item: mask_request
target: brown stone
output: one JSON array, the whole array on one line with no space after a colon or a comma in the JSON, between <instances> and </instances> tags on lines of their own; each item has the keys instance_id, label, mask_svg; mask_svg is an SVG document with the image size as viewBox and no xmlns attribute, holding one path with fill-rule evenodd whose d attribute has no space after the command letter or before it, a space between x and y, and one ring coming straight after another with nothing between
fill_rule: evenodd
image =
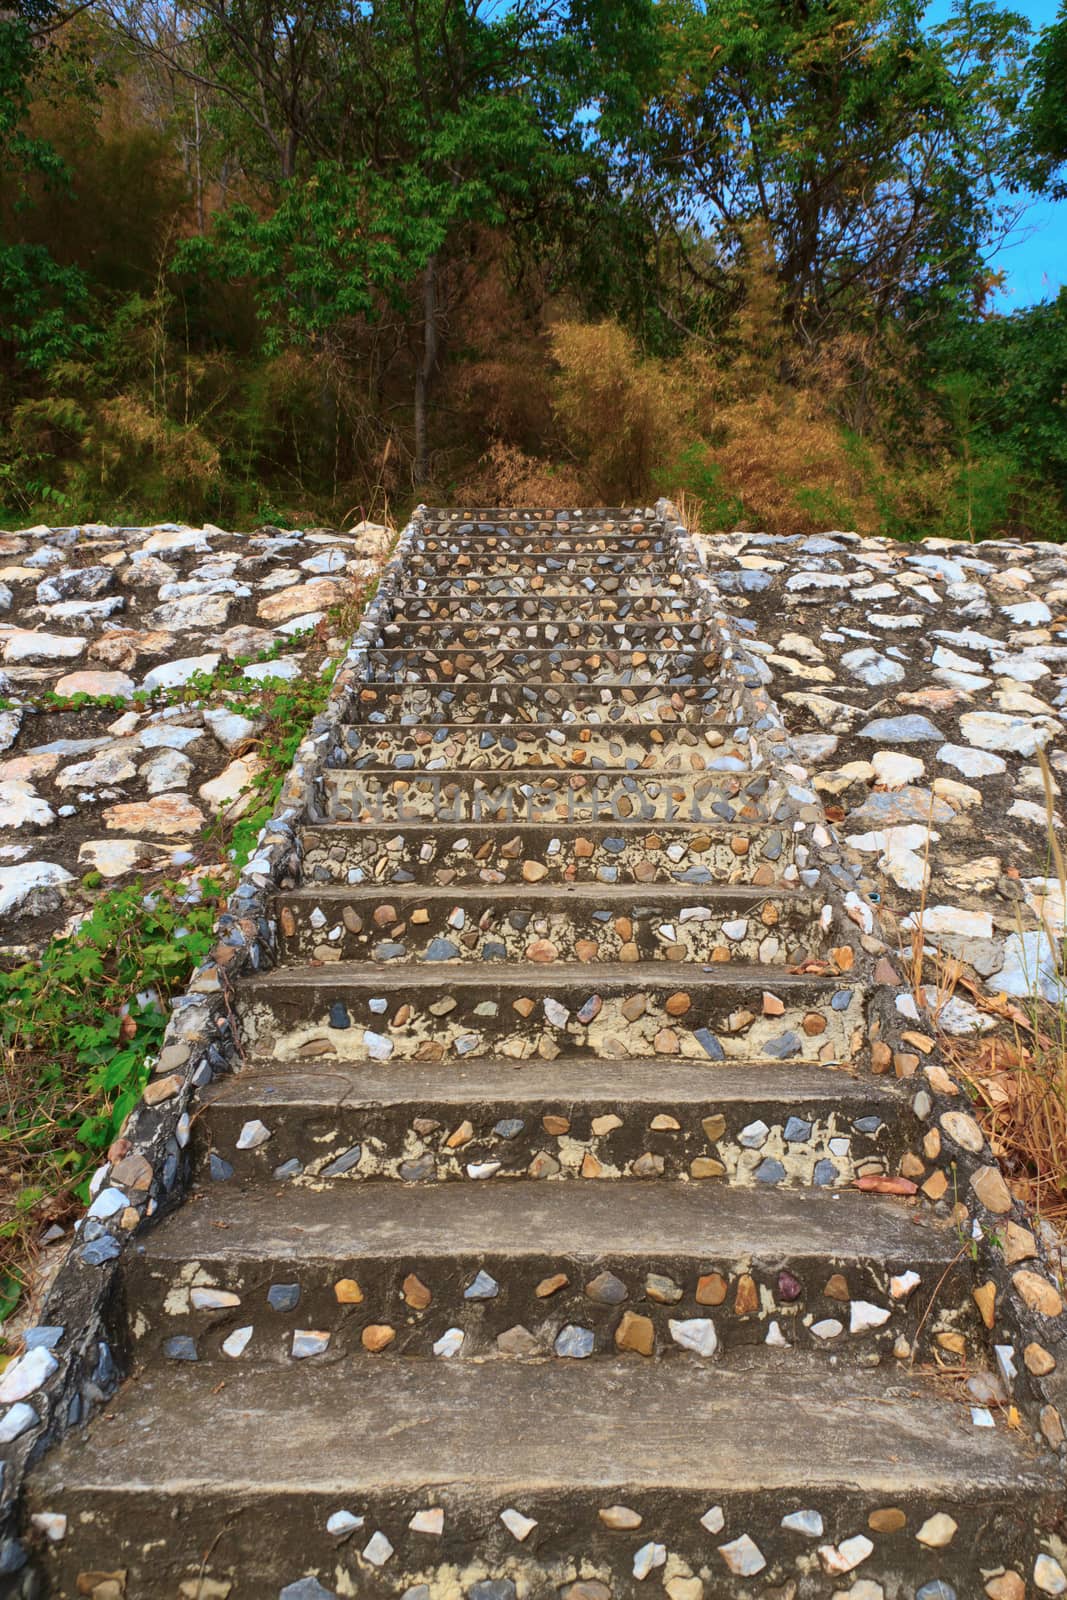
<instances>
[{"instance_id":1,"label":"brown stone","mask_svg":"<svg viewBox=\"0 0 1067 1600\"><path fill-rule=\"evenodd\" d=\"M1065 1442L1065 1432L1061 1414L1055 1406L1048 1404L1041 1408L1039 1419L1042 1433L1046 1441L1053 1450L1060 1450Z\"/></svg>"},{"instance_id":2,"label":"brown stone","mask_svg":"<svg viewBox=\"0 0 1067 1600\"><path fill-rule=\"evenodd\" d=\"M691 1007L691 998L689 994L679 991L669 996L665 1003L665 1009L667 1014L672 1017L680 1017L688 1013Z\"/></svg>"},{"instance_id":3,"label":"brown stone","mask_svg":"<svg viewBox=\"0 0 1067 1600\"><path fill-rule=\"evenodd\" d=\"M182 1089L184 1080L176 1074L150 1082L143 1091L143 1099L147 1105L154 1106L176 1096Z\"/></svg>"},{"instance_id":4,"label":"brown stone","mask_svg":"<svg viewBox=\"0 0 1067 1600\"><path fill-rule=\"evenodd\" d=\"M918 1069L919 1056L905 1052L896 1052L893 1057L895 1074L899 1078L907 1078L913 1076Z\"/></svg>"},{"instance_id":5,"label":"brown stone","mask_svg":"<svg viewBox=\"0 0 1067 1600\"><path fill-rule=\"evenodd\" d=\"M334 1286L335 1298L339 1304L361 1304L364 1298L363 1293L357 1281L349 1277L336 1282Z\"/></svg>"},{"instance_id":6,"label":"brown stone","mask_svg":"<svg viewBox=\"0 0 1067 1600\"><path fill-rule=\"evenodd\" d=\"M654 1324L651 1319L627 1310L623 1315L615 1332L615 1344L618 1349L634 1351L644 1356L651 1356L654 1350L655 1338Z\"/></svg>"},{"instance_id":7,"label":"brown stone","mask_svg":"<svg viewBox=\"0 0 1067 1600\"><path fill-rule=\"evenodd\" d=\"M570 1132L570 1119L556 1114L548 1114L542 1117L542 1125L545 1132L552 1136L563 1136Z\"/></svg>"},{"instance_id":8,"label":"brown stone","mask_svg":"<svg viewBox=\"0 0 1067 1600\"><path fill-rule=\"evenodd\" d=\"M1049 1375L1056 1367L1056 1360L1044 1347L1035 1342L1031 1342L1024 1350L1023 1357L1027 1369L1032 1375L1040 1377Z\"/></svg>"},{"instance_id":9,"label":"brown stone","mask_svg":"<svg viewBox=\"0 0 1067 1600\"><path fill-rule=\"evenodd\" d=\"M433 1296L431 1290L414 1274L410 1274L404 1279L402 1287L403 1297L408 1306L416 1310L424 1310L431 1304Z\"/></svg>"},{"instance_id":10,"label":"brown stone","mask_svg":"<svg viewBox=\"0 0 1067 1600\"><path fill-rule=\"evenodd\" d=\"M131 1153L115 1163L110 1174L110 1183L132 1191L147 1191L150 1186L153 1173L152 1166L144 1156L139 1153Z\"/></svg>"},{"instance_id":11,"label":"brown stone","mask_svg":"<svg viewBox=\"0 0 1067 1600\"><path fill-rule=\"evenodd\" d=\"M575 953L578 959L583 962L591 962L596 960L599 953L599 947L595 940L580 939L575 942Z\"/></svg>"},{"instance_id":12,"label":"brown stone","mask_svg":"<svg viewBox=\"0 0 1067 1600\"><path fill-rule=\"evenodd\" d=\"M949 1187L948 1178L941 1169L936 1169L922 1186L923 1193L935 1204L943 1198Z\"/></svg>"},{"instance_id":13,"label":"brown stone","mask_svg":"<svg viewBox=\"0 0 1067 1600\"><path fill-rule=\"evenodd\" d=\"M704 1134L708 1141L713 1143L722 1139L726 1131L726 1117L720 1113L702 1119L702 1127Z\"/></svg>"},{"instance_id":14,"label":"brown stone","mask_svg":"<svg viewBox=\"0 0 1067 1600\"><path fill-rule=\"evenodd\" d=\"M608 1586L597 1580L579 1580L566 1588L562 1593L562 1600L612 1600L612 1591Z\"/></svg>"},{"instance_id":15,"label":"brown stone","mask_svg":"<svg viewBox=\"0 0 1067 1600\"><path fill-rule=\"evenodd\" d=\"M1005 1263L1012 1266L1020 1261L1034 1258L1037 1253L1036 1239L1031 1231L1012 1221L1007 1221L999 1231L1003 1242Z\"/></svg>"},{"instance_id":16,"label":"brown stone","mask_svg":"<svg viewBox=\"0 0 1067 1600\"><path fill-rule=\"evenodd\" d=\"M758 1311L759 1305L758 1289L754 1280L749 1274L742 1274L738 1281L735 1298L735 1313L740 1316L745 1316L753 1314Z\"/></svg>"},{"instance_id":17,"label":"brown stone","mask_svg":"<svg viewBox=\"0 0 1067 1600\"><path fill-rule=\"evenodd\" d=\"M525 1019L533 1013L536 1003L532 998L521 997L513 1002L513 1008L517 1014Z\"/></svg>"},{"instance_id":18,"label":"brown stone","mask_svg":"<svg viewBox=\"0 0 1067 1600\"><path fill-rule=\"evenodd\" d=\"M379 1353L387 1348L394 1340L396 1336L396 1330L388 1324L370 1324L363 1329L361 1335L361 1342L367 1351L373 1353Z\"/></svg>"},{"instance_id":19,"label":"brown stone","mask_svg":"<svg viewBox=\"0 0 1067 1600\"><path fill-rule=\"evenodd\" d=\"M943 1068L936 1064L927 1064L926 1071L926 1076L934 1092L948 1096L958 1096L960 1091L958 1085Z\"/></svg>"},{"instance_id":20,"label":"brown stone","mask_svg":"<svg viewBox=\"0 0 1067 1600\"><path fill-rule=\"evenodd\" d=\"M698 1278L695 1294L696 1302L701 1305L710 1306L719 1306L725 1301L728 1291L728 1282L720 1273L714 1272Z\"/></svg>"},{"instance_id":21,"label":"brown stone","mask_svg":"<svg viewBox=\"0 0 1067 1600\"><path fill-rule=\"evenodd\" d=\"M908 1151L901 1158L899 1171L906 1177L910 1179L917 1179L922 1177L925 1171L924 1162L912 1152Z\"/></svg>"},{"instance_id":22,"label":"brown stone","mask_svg":"<svg viewBox=\"0 0 1067 1600\"><path fill-rule=\"evenodd\" d=\"M941 1139L939 1129L931 1128L926 1133L923 1140L923 1146L924 1154L929 1161L936 1161L941 1154Z\"/></svg>"},{"instance_id":23,"label":"brown stone","mask_svg":"<svg viewBox=\"0 0 1067 1600\"><path fill-rule=\"evenodd\" d=\"M723 1176L726 1171L724 1164L716 1159L708 1157L696 1157L690 1164L690 1176L696 1180L711 1179Z\"/></svg>"},{"instance_id":24,"label":"brown stone","mask_svg":"<svg viewBox=\"0 0 1067 1600\"><path fill-rule=\"evenodd\" d=\"M986 1329L992 1329L994 1325L997 1289L994 1280L989 1280L971 1292Z\"/></svg>"},{"instance_id":25,"label":"brown stone","mask_svg":"<svg viewBox=\"0 0 1067 1600\"><path fill-rule=\"evenodd\" d=\"M888 1534L900 1531L906 1526L907 1517L904 1511L898 1508L880 1508L870 1513L867 1520L869 1528L873 1531L884 1534Z\"/></svg>"},{"instance_id":26,"label":"brown stone","mask_svg":"<svg viewBox=\"0 0 1067 1600\"><path fill-rule=\"evenodd\" d=\"M810 1011L803 1019L801 1026L806 1034L813 1037L820 1035L826 1030L827 1024L826 1018L820 1013Z\"/></svg>"},{"instance_id":27,"label":"brown stone","mask_svg":"<svg viewBox=\"0 0 1067 1600\"><path fill-rule=\"evenodd\" d=\"M656 1032L653 1041L653 1047L657 1055L672 1055L678 1053L680 1048L680 1043L678 1035L673 1029L664 1027Z\"/></svg>"},{"instance_id":28,"label":"brown stone","mask_svg":"<svg viewBox=\"0 0 1067 1600\"><path fill-rule=\"evenodd\" d=\"M877 1041L872 1044L871 1051L871 1061L872 1071L878 1074L882 1074L888 1071L892 1061L892 1052L889 1046L882 1041Z\"/></svg>"},{"instance_id":29,"label":"brown stone","mask_svg":"<svg viewBox=\"0 0 1067 1600\"><path fill-rule=\"evenodd\" d=\"M536 1285L535 1294L538 1298L547 1298L568 1285L569 1279L566 1274L556 1273L542 1280Z\"/></svg>"},{"instance_id":30,"label":"brown stone","mask_svg":"<svg viewBox=\"0 0 1067 1600\"><path fill-rule=\"evenodd\" d=\"M750 842L748 838L744 836L735 836L731 841L731 850L734 855L739 857L743 857L748 855L750 848Z\"/></svg>"},{"instance_id":31,"label":"brown stone","mask_svg":"<svg viewBox=\"0 0 1067 1600\"><path fill-rule=\"evenodd\" d=\"M623 1001L620 1008L622 1016L628 1021L632 1022L637 1020L644 1015L647 1008L647 997L643 993L626 997Z\"/></svg>"},{"instance_id":32,"label":"brown stone","mask_svg":"<svg viewBox=\"0 0 1067 1600\"><path fill-rule=\"evenodd\" d=\"M602 1163L590 1152L586 1152L583 1157L580 1173L583 1178L594 1179L601 1177L603 1172Z\"/></svg>"},{"instance_id":33,"label":"brown stone","mask_svg":"<svg viewBox=\"0 0 1067 1600\"><path fill-rule=\"evenodd\" d=\"M279 921L282 932L287 937L291 937L295 934L297 925L295 916L289 907L283 907L279 914Z\"/></svg>"},{"instance_id":34,"label":"brown stone","mask_svg":"<svg viewBox=\"0 0 1067 1600\"><path fill-rule=\"evenodd\" d=\"M1026 1584L1020 1575L1010 1570L991 1579L986 1583L984 1591L989 1600L1026 1600Z\"/></svg>"},{"instance_id":35,"label":"brown stone","mask_svg":"<svg viewBox=\"0 0 1067 1600\"><path fill-rule=\"evenodd\" d=\"M452 1149L460 1148L471 1140L474 1135L474 1130L470 1121L464 1121L450 1134L445 1142L447 1148Z\"/></svg>"},{"instance_id":36,"label":"brown stone","mask_svg":"<svg viewBox=\"0 0 1067 1600\"><path fill-rule=\"evenodd\" d=\"M559 953L557 946L547 939L539 939L532 942L526 949L526 958L536 963L551 963L557 960Z\"/></svg>"},{"instance_id":37,"label":"brown stone","mask_svg":"<svg viewBox=\"0 0 1067 1600\"><path fill-rule=\"evenodd\" d=\"M997 1215L1005 1215L1010 1212L1012 1203L1011 1195L1001 1174L997 1168L992 1166L984 1166L977 1169L970 1179L971 1186L979 1200L987 1209Z\"/></svg>"},{"instance_id":38,"label":"brown stone","mask_svg":"<svg viewBox=\"0 0 1067 1600\"><path fill-rule=\"evenodd\" d=\"M847 1281L842 1274L833 1274L828 1280L823 1290L824 1297L840 1302L848 1302L851 1297Z\"/></svg>"},{"instance_id":39,"label":"brown stone","mask_svg":"<svg viewBox=\"0 0 1067 1600\"><path fill-rule=\"evenodd\" d=\"M1048 1281L1037 1273L1026 1269L1014 1272L1012 1280L1014 1287L1030 1310L1049 1318L1059 1316L1063 1310L1063 1302L1058 1292Z\"/></svg>"},{"instance_id":40,"label":"brown stone","mask_svg":"<svg viewBox=\"0 0 1067 1600\"><path fill-rule=\"evenodd\" d=\"M125 1569L112 1571L87 1571L78 1573L76 1580L77 1592L79 1596L93 1597L95 1590L105 1584L115 1585L118 1593L124 1596L127 1579L127 1573Z\"/></svg>"},{"instance_id":41,"label":"brown stone","mask_svg":"<svg viewBox=\"0 0 1067 1600\"><path fill-rule=\"evenodd\" d=\"M598 1514L599 1519L605 1526L614 1531L634 1531L642 1525L643 1519L641 1515L629 1507L618 1505L599 1509Z\"/></svg>"},{"instance_id":42,"label":"brown stone","mask_svg":"<svg viewBox=\"0 0 1067 1600\"><path fill-rule=\"evenodd\" d=\"M523 862L522 869L522 878L529 883L534 883L543 880L548 874L548 867L539 861L528 860Z\"/></svg>"},{"instance_id":43,"label":"brown stone","mask_svg":"<svg viewBox=\"0 0 1067 1600\"><path fill-rule=\"evenodd\" d=\"M960 1358L966 1355L966 1341L963 1335L955 1331L945 1331L937 1334L937 1342L947 1353Z\"/></svg>"}]
</instances>

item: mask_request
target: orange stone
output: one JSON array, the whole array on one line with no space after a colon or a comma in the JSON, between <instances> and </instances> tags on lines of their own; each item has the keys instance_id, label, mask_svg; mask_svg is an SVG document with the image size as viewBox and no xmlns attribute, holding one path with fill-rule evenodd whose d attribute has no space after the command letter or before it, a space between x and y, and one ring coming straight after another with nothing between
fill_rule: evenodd
<instances>
[{"instance_id":1,"label":"orange stone","mask_svg":"<svg viewBox=\"0 0 1067 1600\"><path fill-rule=\"evenodd\" d=\"M871 1512L868 1517L868 1527L873 1531L885 1534L898 1532L906 1526L907 1519L904 1511L898 1508L882 1508Z\"/></svg>"},{"instance_id":2,"label":"orange stone","mask_svg":"<svg viewBox=\"0 0 1067 1600\"><path fill-rule=\"evenodd\" d=\"M602 1176L603 1169L602 1165L593 1154L587 1151L583 1158L580 1171L583 1178L594 1179Z\"/></svg>"},{"instance_id":3,"label":"orange stone","mask_svg":"<svg viewBox=\"0 0 1067 1600\"><path fill-rule=\"evenodd\" d=\"M569 1132L571 1124L568 1118L554 1114L546 1114L542 1119L542 1125L546 1133L553 1136L560 1136L565 1135Z\"/></svg>"},{"instance_id":4,"label":"orange stone","mask_svg":"<svg viewBox=\"0 0 1067 1600\"><path fill-rule=\"evenodd\" d=\"M823 1291L825 1297L841 1302L848 1302L851 1297L847 1281L842 1274L833 1274L827 1282Z\"/></svg>"},{"instance_id":5,"label":"orange stone","mask_svg":"<svg viewBox=\"0 0 1067 1600\"><path fill-rule=\"evenodd\" d=\"M353 1279L342 1279L335 1283L334 1288L335 1297L339 1304L357 1304L362 1303L364 1297L361 1289L357 1281Z\"/></svg>"},{"instance_id":6,"label":"orange stone","mask_svg":"<svg viewBox=\"0 0 1067 1600\"><path fill-rule=\"evenodd\" d=\"M388 1347L394 1340L396 1336L396 1330L387 1324L371 1324L363 1329L361 1335L361 1341L365 1349L372 1353L379 1353Z\"/></svg>"},{"instance_id":7,"label":"orange stone","mask_svg":"<svg viewBox=\"0 0 1067 1600\"><path fill-rule=\"evenodd\" d=\"M653 1354L655 1339L655 1329L651 1319L627 1310L623 1315L615 1332L614 1340L618 1350L633 1351L647 1357Z\"/></svg>"},{"instance_id":8,"label":"orange stone","mask_svg":"<svg viewBox=\"0 0 1067 1600\"><path fill-rule=\"evenodd\" d=\"M414 1274L409 1274L405 1279L402 1286L403 1297L408 1306L416 1310L426 1309L432 1302L432 1291Z\"/></svg>"},{"instance_id":9,"label":"orange stone","mask_svg":"<svg viewBox=\"0 0 1067 1600\"><path fill-rule=\"evenodd\" d=\"M720 1273L715 1272L701 1276L698 1280L695 1293L696 1302L701 1305L710 1306L718 1306L725 1302L728 1290L727 1280Z\"/></svg>"},{"instance_id":10,"label":"orange stone","mask_svg":"<svg viewBox=\"0 0 1067 1600\"><path fill-rule=\"evenodd\" d=\"M740 1316L745 1316L753 1314L758 1310L759 1304L758 1290L754 1279L748 1274L743 1274L738 1281L735 1298L735 1313Z\"/></svg>"},{"instance_id":11,"label":"orange stone","mask_svg":"<svg viewBox=\"0 0 1067 1600\"><path fill-rule=\"evenodd\" d=\"M686 1014L691 1008L691 998L687 993L677 992L669 996L665 1004L665 1010L670 1017L680 1017Z\"/></svg>"},{"instance_id":12,"label":"orange stone","mask_svg":"<svg viewBox=\"0 0 1067 1600\"><path fill-rule=\"evenodd\" d=\"M947 1177L941 1169L936 1169L922 1186L923 1191L931 1201L936 1202L942 1199L949 1187Z\"/></svg>"},{"instance_id":13,"label":"orange stone","mask_svg":"<svg viewBox=\"0 0 1067 1600\"><path fill-rule=\"evenodd\" d=\"M986 1328L991 1330L994 1326L997 1289L994 1281L990 1280L972 1291L972 1295Z\"/></svg>"},{"instance_id":14,"label":"orange stone","mask_svg":"<svg viewBox=\"0 0 1067 1600\"><path fill-rule=\"evenodd\" d=\"M536 1286L535 1295L539 1298L547 1298L568 1285L569 1280L566 1274L557 1273L544 1279Z\"/></svg>"},{"instance_id":15,"label":"orange stone","mask_svg":"<svg viewBox=\"0 0 1067 1600\"><path fill-rule=\"evenodd\" d=\"M825 1032L827 1025L826 1019L821 1013L811 1012L804 1017L802 1027L805 1033L810 1036L817 1036Z\"/></svg>"}]
</instances>

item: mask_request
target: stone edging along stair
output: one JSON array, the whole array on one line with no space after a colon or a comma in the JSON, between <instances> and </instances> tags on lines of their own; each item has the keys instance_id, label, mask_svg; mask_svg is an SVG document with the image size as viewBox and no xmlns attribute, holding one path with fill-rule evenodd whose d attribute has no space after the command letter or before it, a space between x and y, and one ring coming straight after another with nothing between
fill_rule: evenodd
<instances>
[{"instance_id":1,"label":"stone edging along stair","mask_svg":"<svg viewBox=\"0 0 1067 1600\"><path fill-rule=\"evenodd\" d=\"M26 1355L4 1375L5 1503L12 1519L0 1562L11 1595L170 1597L405 1595L413 1599L631 1595L940 1600L1067 1593L1061 1464L1064 1315L1035 1243L927 1029L897 1007L903 990L849 862L692 542L665 502L654 512L419 512L407 530L219 930L217 948L176 1010L152 1084L108 1168Z\"/></svg>"}]
</instances>

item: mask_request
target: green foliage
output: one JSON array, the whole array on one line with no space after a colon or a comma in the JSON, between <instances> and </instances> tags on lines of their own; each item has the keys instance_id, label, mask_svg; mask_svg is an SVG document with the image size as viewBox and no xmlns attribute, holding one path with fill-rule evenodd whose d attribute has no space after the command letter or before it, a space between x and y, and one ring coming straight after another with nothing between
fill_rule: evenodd
<instances>
[{"instance_id":1,"label":"green foliage","mask_svg":"<svg viewBox=\"0 0 1067 1600\"><path fill-rule=\"evenodd\" d=\"M1020 130L1021 182L1036 190L1048 189L1057 198L1067 198L1067 180L1062 173L1067 161L1067 2L1062 1L1055 21L1044 29L1031 58L1028 73L1029 96Z\"/></svg>"}]
</instances>

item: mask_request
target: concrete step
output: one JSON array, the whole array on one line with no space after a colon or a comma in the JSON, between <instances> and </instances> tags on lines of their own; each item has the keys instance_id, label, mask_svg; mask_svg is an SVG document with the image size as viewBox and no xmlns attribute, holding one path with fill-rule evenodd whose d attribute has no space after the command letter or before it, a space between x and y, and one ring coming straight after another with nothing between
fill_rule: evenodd
<instances>
[{"instance_id":1,"label":"concrete step","mask_svg":"<svg viewBox=\"0 0 1067 1600\"><path fill-rule=\"evenodd\" d=\"M744 770L658 773L624 768L585 770L531 767L485 773L464 768L397 772L394 768L330 768L322 775L326 808L331 821L370 822L410 820L584 823L588 821L738 821L773 820L767 811L777 807L777 797L766 797L767 777ZM722 764L736 763L736 758L725 757Z\"/></svg>"},{"instance_id":2,"label":"concrete step","mask_svg":"<svg viewBox=\"0 0 1067 1600\"><path fill-rule=\"evenodd\" d=\"M715 652L678 648L672 650L558 647L544 650L487 646L434 649L423 645L401 648L373 649L368 653L372 678L392 682L514 682L526 679L538 682L607 682L618 684L704 681L715 676L718 664Z\"/></svg>"},{"instance_id":3,"label":"concrete step","mask_svg":"<svg viewBox=\"0 0 1067 1600\"><path fill-rule=\"evenodd\" d=\"M503 576L520 586L539 575L555 586L591 579L597 587L618 580L669 585L678 570L672 549L620 549L613 544L601 549L602 541L585 541L580 548L543 550L524 548L524 541L509 541L503 547L483 542L478 548L461 549L416 547L409 556L406 572L414 587L424 581L432 585L438 578L483 580Z\"/></svg>"},{"instance_id":4,"label":"concrete step","mask_svg":"<svg viewBox=\"0 0 1067 1600\"><path fill-rule=\"evenodd\" d=\"M638 533L615 531L593 531L559 532L548 529L516 529L461 534L442 529L429 529L414 539L413 549L416 554L445 552L476 557L484 553L550 556L556 558L570 555L602 552L621 555L638 555L646 553L673 554L672 542L663 532L650 530Z\"/></svg>"},{"instance_id":5,"label":"concrete step","mask_svg":"<svg viewBox=\"0 0 1067 1600\"><path fill-rule=\"evenodd\" d=\"M456 1061L447 1074L415 1063L254 1063L239 1076L221 1079L207 1091L194 1128L195 1160L203 1182L275 1183L309 1176L319 1185L385 1177L410 1182L507 1180L520 1176L557 1180L661 1175L777 1187L843 1186L860 1176L895 1170L912 1126L906 1102L896 1084L815 1066L742 1063L709 1067L697 1062L648 1059L602 1062L562 1057L553 1062L488 1059ZM240 1147L246 1125L261 1122L270 1139Z\"/></svg>"},{"instance_id":6,"label":"concrete step","mask_svg":"<svg viewBox=\"0 0 1067 1600\"><path fill-rule=\"evenodd\" d=\"M720 695L715 685L695 685L667 680L657 685L548 683L535 681L497 685L469 684L456 686L367 684L357 694L353 711L353 720L415 720L435 722L499 722L503 721L556 722L563 720L599 721L611 725L630 722L705 721L715 709Z\"/></svg>"},{"instance_id":7,"label":"concrete step","mask_svg":"<svg viewBox=\"0 0 1067 1600\"><path fill-rule=\"evenodd\" d=\"M246 1052L288 1061L335 1055L343 1060L410 1059L431 1063L470 1056L553 1059L563 1053L624 1059L657 1055L699 1060L802 1060L829 1063L851 1060L863 1049L864 992L849 979L788 973L773 967L718 965L672 973L663 962L604 964L592 971L582 964L514 964L504 969L396 962L379 972L362 963L284 968L242 982L235 996Z\"/></svg>"},{"instance_id":8,"label":"concrete step","mask_svg":"<svg viewBox=\"0 0 1067 1600\"><path fill-rule=\"evenodd\" d=\"M764 887L799 879L793 860L793 834L782 827L760 823L695 823L676 821L650 827L643 823L594 823L568 828L545 823L513 825L483 822L473 826L441 823L367 824L316 824L303 831L303 876L306 884L378 882L384 884L422 883L457 886L481 883L631 883L643 886L675 882L693 886L748 882Z\"/></svg>"},{"instance_id":9,"label":"concrete step","mask_svg":"<svg viewBox=\"0 0 1067 1600\"><path fill-rule=\"evenodd\" d=\"M286 891L277 897L281 952L284 960L465 963L511 961L578 961L588 964L636 960L690 963L753 961L765 966L796 965L827 950L832 943L820 926L821 897L808 891L712 886L698 894L681 884L641 893L630 886L490 886L466 891L414 885L384 892L351 887Z\"/></svg>"},{"instance_id":10,"label":"concrete step","mask_svg":"<svg viewBox=\"0 0 1067 1600\"><path fill-rule=\"evenodd\" d=\"M732 755L747 764L748 748L731 743L718 728L702 723L631 724L565 723L429 724L364 722L347 726L341 735L351 766L388 766L400 771L464 767L473 771L543 766L602 768L641 767L666 772L677 770L704 771L713 760Z\"/></svg>"},{"instance_id":11,"label":"concrete step","mask_svg":"<svg viewBox=\"0 0 1067 1600\"><path fill-rule=\"evenodd\" d=\"M415 621L402 617L383 625L380 637L382 645L393 648L423 643L436 648L451 646L483 647L505 645L515 648L525 645L540 649L575 645L620 648L648 648L703 647L707 631L704 622L655 622L583 619L567 621L541 620L485 623L439 620Z\"/></svg>"},{"instance_id":12,"label":"concrete step","mask_svg":"<svg viewBox=\"0 0 1067 1600\"><path fill-rule=\"evenodd\" d=\"M223 1344L241 1328L253 1331L239 1358L251 1364L299 1362L299 1329L321 1332L334 1359L367 1360L367 1329L389 1330L388 1355L430 1358L449 1329L463 1334L458 1356L509 1358L532 1353L567 1360L567 1328L585 1333L592 1355L614 1356L631 1327L645 1344L635 1354L692 1362L670 1326L699 1319L707 1357L745 1346L784 1345L868 1364L916 1345L916 1357L933 1357L940 1333L963 1335L974 1357L981 1326L954 1228L903 1205L853 1190L752 1191L680 1182L643 1183L631 1178L608 1185L544 1184L520 1179L491 1190L491 1225L487 1226L487 1194L475 1184L411 1185L382 1182L324 1188L293 1183L280 1198L267 1185L202 1191L155 1229L124 1268L124 1295L138 1309L134 1333L141 1360L227 1360ZM518 1328L535 1341L515 1351L506 1336ZM892 1278L917 1277L911 1292L893 1294Z\"/></svg>"},{"instance_id":13,"label":"concrete step","mask_svg":"<svg viewBox=\"0 0 1067 1600\"><path fill-rule=\"evenodd\" d=\"M636 592L628 590L590 595L587 591L541 590L534 593L498 589L491 593L453 594L425 593L406 588L398 591L391 606L393 618L399 616L409 621L440 620L459 622L475 620L491 623L509 621L547 621L555 623L590 618L594 623L630 619L651 623L692 623L692 609L685 596L672 592Z\"/></svg>"},{"instance_id":14,"label":"concrete step","mask_svg":"<svg viewBox=\"0 0 1067 1600\"><path fill-rule=\"evenodd\" d=\"M706 1571L712 1593L740 1600L762 1595L848 1593L858 1579L910 1600L980 1600L985 1572L1009 1566L1030 1574L1036 1555L1032 1524L1053 1521L1063 1493L1055 1471L1036 1459L1023 1431L975 1429L959 1399L917 1373L835 1367L799 1352L753 1352L706 1372L693 1361L374 1361L338 1363L328 1384L308 1361L267 1371L228 1363L223 1384L216 1363L157 1366L126 1387L85 1434L73 1434L38 1466L29 1486L29 1511L67 1514L67 1538L47 1545L43 1558L55 1600L74 1600L80 1573L122 1571L128 1596L150 1600L226 1595L227 1600L275 1600L289 1584L318 1575L285 1600L358 1593L362 1600L449 1594L468 1600L625 1598L639 1592L633 1574L668 1552L674 1574ZM953 1519L950 1544L934 1549L915 1535L936 1514ZM535 1523L520 1543L500 1517L515 1511ZM803 1510L807 1535L782 1522Z\"/></svg>"}]
</instances>

